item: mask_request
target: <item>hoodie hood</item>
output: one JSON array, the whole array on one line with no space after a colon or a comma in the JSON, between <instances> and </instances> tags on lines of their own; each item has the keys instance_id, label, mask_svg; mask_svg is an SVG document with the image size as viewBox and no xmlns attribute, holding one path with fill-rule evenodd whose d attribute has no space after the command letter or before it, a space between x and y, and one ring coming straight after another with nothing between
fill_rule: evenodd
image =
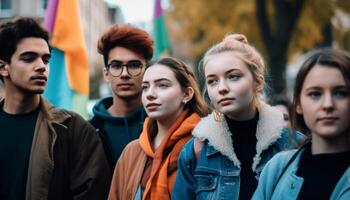
<instances>
[{"instance_id":1,"label":"hoodie hood","mask_svg":"<svg viewBox=\"0 0 350 200\"><path fill-rule=\"evenodd\" d=\"M146 118L146 114L143 107L142 106L133 112L126 116L121 117L111 116L108 111L108 109L113 103L113 97L108 97L101 100L94 105L93 110L94 117L97 117L102 119L106 122L111 122L116 123L120 122L121 123L125 123L125 120L130 121L139 121L140 119L140 114L142 119Z\"/></svg>"},{"instance_id":2,"label":"hoodie hood","mask_svg":"<svg viewBox=\"0 0 350 200\"><path fill-rule=\"evenodd\" d=\"M131 141L138 138L142 130L144 120L147 115L145 111L142 106L130 114L126 116L122 117L118 117L112 116L108 113L108 109L113 103L113 97L109 97L103 99L97 103L93 108L93 113L94 115L90 122L96 129L99 132L107 150L111 154L110 159L112 169L122 152L126 145Z\"/></svg>"}]
</instances>

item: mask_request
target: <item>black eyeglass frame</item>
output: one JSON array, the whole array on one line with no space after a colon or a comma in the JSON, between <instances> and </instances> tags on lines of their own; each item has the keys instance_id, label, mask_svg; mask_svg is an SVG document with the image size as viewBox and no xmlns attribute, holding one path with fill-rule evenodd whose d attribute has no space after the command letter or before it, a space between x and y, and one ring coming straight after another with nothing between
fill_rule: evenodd
<instances>
[{"instance_id":1,"label":"black eyeglass frame","mask_svg":"<svg viewBox=\"0 0 350 200\"><path fill-rule=\"evenodd\" d=\"M116 60L112 60L106 67L106 68L110 73L113 77L120 77L123 73L124 68L126 68L126 71L129 76L134 77L141 75L143 71L143 68L146 66L142 61L138 60L132 60L125 62L120 61ZM116 63L120 64L120 69L117 69L113 67L111 67L114 63L115 65ZM137 73L130 73L130 68L133 68L138 70ZM117 75L111 71L111 68L114 70L119 70L121 71ZM140 66L136 67L131 65L133 63L137 63L138 61L139 65Z\"/></svg>"}]
</instances>

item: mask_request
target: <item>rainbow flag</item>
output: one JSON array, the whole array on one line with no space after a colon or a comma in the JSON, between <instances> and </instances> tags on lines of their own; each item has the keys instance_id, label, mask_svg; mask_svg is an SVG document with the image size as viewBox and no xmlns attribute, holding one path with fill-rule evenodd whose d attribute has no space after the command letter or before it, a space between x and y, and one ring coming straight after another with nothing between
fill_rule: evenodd
<instances>
[{"instance_id":1,"label":"rainbow flag","mask_svg":"<svg viewBox=\"0 0 350 200\"><path fill-rule=\"evenodd\" d=\"M77 112L86 118L87 116L87 107L86 109L89 93L89 80L88 61L80 15L78 0L49 0L45 18L44 25L50 33L51 43L53 48L51 54L49 79L47 87L43 95L48 100L54 105L58 107L63 108Z\"/></svg>"},{"instance_id":2,"label":"rainbow flag","mask_svg":"<svg viewBox=\"0 0 350 200\"><path fill-rule=\"evenodd\" d=\"M155 0L154 15L154 25L153 32L155 52L154 53L155 58L158 58L164 56L171 55L171 51L170 44L168 38L166 25L165 21L164 12L161 4L161 0Z\"/></svg>"}]
</instances>

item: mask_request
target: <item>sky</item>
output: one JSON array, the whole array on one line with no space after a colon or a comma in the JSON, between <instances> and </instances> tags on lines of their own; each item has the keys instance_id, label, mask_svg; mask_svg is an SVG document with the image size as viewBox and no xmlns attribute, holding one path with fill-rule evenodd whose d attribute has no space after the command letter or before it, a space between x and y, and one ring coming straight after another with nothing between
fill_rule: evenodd
<instances>
[{"instance_id":1,"label":"sky","mask_svg":"<svg viewBox=\"0 0 350 200\"><path fill-rule=\"evenodd\" d=\"M125 19L125 22L129 23L142 22L148 21L152 20L153 14L153 8L154 0L104 0L107 2L111 4L115 4L120 6L121 9Z\"/></svg>"}]
</instances>

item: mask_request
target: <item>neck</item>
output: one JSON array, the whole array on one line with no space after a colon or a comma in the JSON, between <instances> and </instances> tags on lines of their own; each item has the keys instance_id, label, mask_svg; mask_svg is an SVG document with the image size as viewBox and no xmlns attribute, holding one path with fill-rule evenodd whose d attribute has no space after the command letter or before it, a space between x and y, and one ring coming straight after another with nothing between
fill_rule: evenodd
<instances>
[{"instance_id":1,"label":"neck","mask_svg":"<svg viewBox=\"0 0 350 200\"><path fill-rule=\"evenodd\" d=\"M38 94L32 94L26 95L10 92L5 91L5 99L4 103L3 108L4 111L10 114L22 114L30 112L34 110L39 106L40 100L40 95Z\"/></svg>"},{"instance_id":2,"label":"neck","mask_svg":"<svg viewBox=\"0 0 350 200\"><path fill-rule=\"evenodd\" d=\"M349 134L342 134L341 136L333 138L327 138L321 137L315 134L312 134L312 142L311 146L312 154L332 153L336 153L343 152L350 150L350 141Z\"/></svg>"},{"instance_id":3,"label":"neck","mask_svg":"<svg viewBox=\"0 0 350 200\"><path fill-rule=\"evenodd\" d=\"M255 117L257 111L256 110L255 106L251 105L249 105L249 107L245 109L238 111L234 113L229 113L228 112L227 117L233 120L240 121L244 121L252 119Z\"/></svg>"},{"instance_id":4,"label":"neck","mask_svg":"<svg viewBox=\"0 0 350 200\"><path fill-rule=\"evenodd\" d=\"M113 116L126 116L137 110L138 108L142 106L142 104L140 100L140 98L129 99L127 100L119 98L114 97L112 106L109 109L108 107L108 112Z\"/></svg>"},{"instance_id":5,"label":"neck","mask_svg":"<svg viewBox=\"0 0 350 200\"><path fill-rule=\"evenodd\" d=\"M183 110L184 109L179 109L179 112L176 114L168 118L159 120L156 121L158 130L157 134L153 141L153 145L155 149L159 146L168 133L171 127L176 121L178 117L179 117Z\"/></svg>"}]
</instances>

